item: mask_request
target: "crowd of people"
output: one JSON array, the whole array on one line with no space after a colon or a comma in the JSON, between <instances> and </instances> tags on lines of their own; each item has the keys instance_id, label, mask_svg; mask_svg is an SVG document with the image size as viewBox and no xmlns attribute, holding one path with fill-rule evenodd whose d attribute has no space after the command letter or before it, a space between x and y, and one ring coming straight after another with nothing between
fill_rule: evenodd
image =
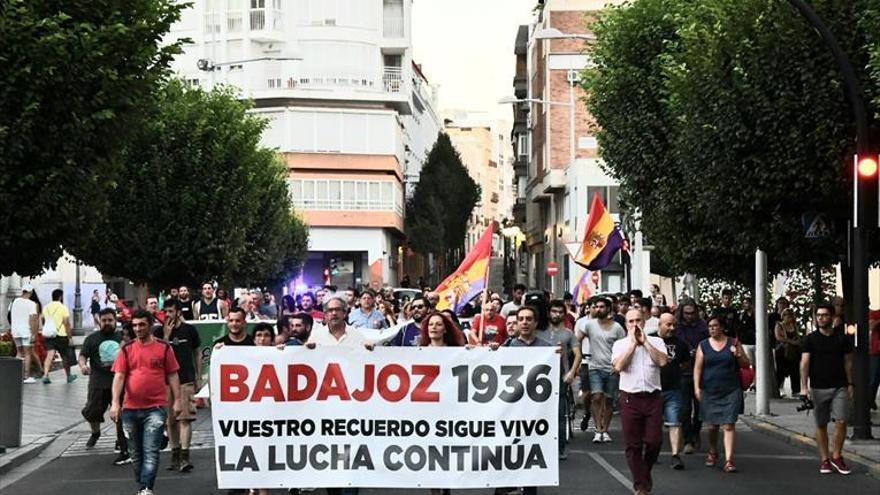
<instances>
[{"instance_id":1,"label":"crowd of people","mask_svg":"<svg viewBox=\"0 0 880 495\"><path fill-rule=\"evenodd\" d=\"M151 495L165 441L172 447L168 469L185 473L195 469L188 455L196 412L193 397L201 386L202 364L200 335L188 321L225 320L227 333L213 343L214 349L227 346L307 346L374 346L366 331L392 329L393 334L380 345L451 347L557 347L562 361L561 387L576 388L584 410L579 429L593 432L592 443L612 443L611 426L617 412L636 494L652 491L651 469L658 459L666 427L671 451L670 468L684 470L683 455L705 452L704 466L720 466L724 473L735 473L736 422L744 407L744 394L750 389L756 342L754 307L747 295L735 309L733 291L723 290L718 307L706 308L687 297L670 306L655 285L647 297L638 289L625 294L598 294L578 307L568 293L561 300L516 284L508 301L499 293L487 293L473 320L464 324L452 310L437 311L438 295L429 290L410 298L397 298L393 291L331 287L281 297L279 305L268 291L246 290L235 300L207 281L195 300L186 286L171 290L168 296L150 296L143 309L133 310L119 332L120 311L113 300L93 307L98 329L85 339L78 361L80 372L89 376L88 400L81 413L93 429L87 446L95 446L106 410L117 424L118 464L133 463L140 495ZM852 341L843 328L840 302L814 307L813 332L807 334L785 298L778 299L768 330L774 354L779 388L788 377L791 396L808 395L814 403L821 473L850 473L841 453L852 390ZM30 384L30 339L41 326L55 326L55 335L47 339L47 347L62 355L68 382L74 379L68 363L70 323L60 289L52 294L53 302L38 312L31 298L34 289L26 286L11 308L15 342L26 361L24 381ZM572 404L559 400L559 460L567 460L565 418L573 413ZM875 323L872 335L872 385L876 397L880 364L880 331ZM327 489L330 495L354 495L356 488ZM50 358L43 363L44 383L49 383ZM827 423L836 425L829 445ZM538 493L535 487L525 487L521 493ZM516 489L499 487L496 495Z\"/></svg>"}]
</instances>

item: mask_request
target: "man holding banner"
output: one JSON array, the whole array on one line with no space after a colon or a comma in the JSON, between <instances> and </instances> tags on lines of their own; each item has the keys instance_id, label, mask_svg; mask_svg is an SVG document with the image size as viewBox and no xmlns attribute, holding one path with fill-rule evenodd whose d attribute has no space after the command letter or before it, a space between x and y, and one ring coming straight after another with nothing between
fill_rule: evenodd
<instances>
[{"instance_id":1,"label":"man holding banner","mask_svg":"<svg viewBox=\"0 0 880 495\"><path fill-rule=\"evenodd\" d=\"M218 485L222 489L252 487L281 488L286 486L345 487L328 490L331 494L356 493L355 487L398 488L483 488L501 483L511 486L531 485L524 493L534 494L538 485L558 485L557 407L559 398L559 357L552 346L537 346L532 326L521 338L533 348L521 349L518 343L498 353L487 348L411 347L365 349L344 324L344 301L334 297L324 306L330 326L326 336L312 337L313 351L305 347L288 347L282 352L258 348L217 349L211 359L211 398ZM337 345L321 344L331 337Z\"/></svg>"}]
</instances>

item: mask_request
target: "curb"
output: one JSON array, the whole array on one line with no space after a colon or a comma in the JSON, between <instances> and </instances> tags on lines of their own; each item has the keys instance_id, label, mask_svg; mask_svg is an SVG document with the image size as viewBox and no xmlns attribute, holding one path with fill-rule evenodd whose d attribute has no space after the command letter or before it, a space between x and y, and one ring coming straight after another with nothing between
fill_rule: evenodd
<instances>
[{"instance_id":1,"label":"curb","mask_svg":"<svg viewBox=\"0 0 880 495\"><path fill-rule=\"evenodd\" d=\"M750 427L754 431L760 432L789 444L799 446L806 446L815 449L817 445L815 439L813 438L753 416L740 415L740 419ZM847 459L866 468L868 475L876 479L880 480L880 462L874 460L866 457L846 447L845 445L843 450L846 454Z\"/></svg>"},{"instance_id":2,"label":"curb","mask_svg":"<svg viewBox=\"0 0 880 495\"><path fill-rule=\"evenodd\" d=\"M52 434L43 436L27 445L16 449L16 450L0 457L0 476L18 467L35 458L41 453L57 438L58 434Z\"/></svg>"}]
</instances>

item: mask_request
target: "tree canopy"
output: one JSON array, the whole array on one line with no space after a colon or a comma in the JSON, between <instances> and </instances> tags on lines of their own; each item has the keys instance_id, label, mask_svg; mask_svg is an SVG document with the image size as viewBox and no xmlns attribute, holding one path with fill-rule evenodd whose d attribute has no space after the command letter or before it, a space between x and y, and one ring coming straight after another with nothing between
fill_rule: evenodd
<instances>
[{"instance_id":1,"label":"tree canopy","mask_svg":"<svg viewBox=\"0 0 880 495\"><path fill-rule=\"evenodd\" d=\"M608 10L592 28L599 38L591 54L596 67L585 72L586 105L599 124L598 136L607 172L620 181L625 203L638 212L641 228L676 272L747 280L756 247L768 251L771 271L814 263L822 265L839 261L846 252L845 220L851 216L851 167L854 148L854 121L838 68L827 47L805 21L785 3L756 0L637 0ZM876 113L880 84L880 13L875 1L857 0L843 4L828 0L818 0L811 3L830 26L853 61ZM815 213L825 214L838 228L829 239L805 240L801 216ZM875 27L872 32L857 27Z\"/></svg>"},{"instance_id":2,"label":"tree canopy","mask_svg":"<svg viewBox=\"0 0 880 495\"><path fill-rule=\"evenodd\" d=\"M470 176L459 155L447 134L441 132L429 153L413 195L407 204L406 230L410 245L418 251L423 253L444 254L462 248L467 230L467 222L480 196L480 188Z\"/></svg>"},{"instance_id":3,"label":"tree canopy","mask_svg":"<svg viewBox=\"0 0 880 495\"><path fill-rule=\"evenodd\" d=\"M177 43L162 44L162 39L186 5L172 0L94 1L90 0L46 1L11 0L0 2L0 59L4 65L0 75L0 205L0 274L36 275L59 259L63 247L93 233L96 219L105 215L108 194L120 170L119 154L129 139L134 122L159 83L167 76L170 61L179 48Z\"/></svg>"},{"instance_id":4,"label":"tree canopy","mask_svg":"<svg viewBox=\"0 0 880 495\"><path fill-rule=\"evenodd\" d=\"M238 100L231 88L220 88L210 92L187 88L181 81L171 80L157 95L157 104L144 118L144 124L124 156L124 167L116 178L111 213L98 219L97 234L81 244L74 253L107 275L126 277L137 283L165 286L216 279L228 283L264 283L296 274L304 258L307 247L307 227L292 211L286 183L286 170L275 151L261 147L258 141L268 122L246 112L249 105Z\"/></svg>"}]
</instances>

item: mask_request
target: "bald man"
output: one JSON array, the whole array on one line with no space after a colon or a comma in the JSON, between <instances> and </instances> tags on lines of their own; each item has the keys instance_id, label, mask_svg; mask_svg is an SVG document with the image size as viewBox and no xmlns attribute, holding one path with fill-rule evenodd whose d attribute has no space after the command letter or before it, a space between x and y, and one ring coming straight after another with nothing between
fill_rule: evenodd
<instances>
[{"instance_id":1,"label":"bald man","mask_svg":"<svg viewBox=\"0 0 880 495\"><path fill-rule=\"evenodd\" d=\"M673 469L678 470L685 469L680 456L681 442L681 423L680 410L682 401L681 386L681 377L682 369L687 367L691 358L688 344L683 340L675 335L675 319L674 315L667 313L660 316L658 326L658 336L663 339L667 351L668 363L661 370L661 383L663 399L663 406L664 426L668 428L672 454L670 464Z\"/></svg>"},{"instance_id":2,"label":"bald man","mask_svg":"<svg viewBox=\"0 0 880 495\"><path fill-rule=\"evenodd\" d=\"M661 369L668 364L668 356L664 341L659 337L646 335L641 311L633 309L626 312L627 336L615 342L612 349L612 366L620 374L619 391L620 417L624 438L626 459L633 478L633 488L636 495L647 495L653 488L651 469L658 459L662 443L663 405L661 377Z\"/></svg>"}]
</instances>

